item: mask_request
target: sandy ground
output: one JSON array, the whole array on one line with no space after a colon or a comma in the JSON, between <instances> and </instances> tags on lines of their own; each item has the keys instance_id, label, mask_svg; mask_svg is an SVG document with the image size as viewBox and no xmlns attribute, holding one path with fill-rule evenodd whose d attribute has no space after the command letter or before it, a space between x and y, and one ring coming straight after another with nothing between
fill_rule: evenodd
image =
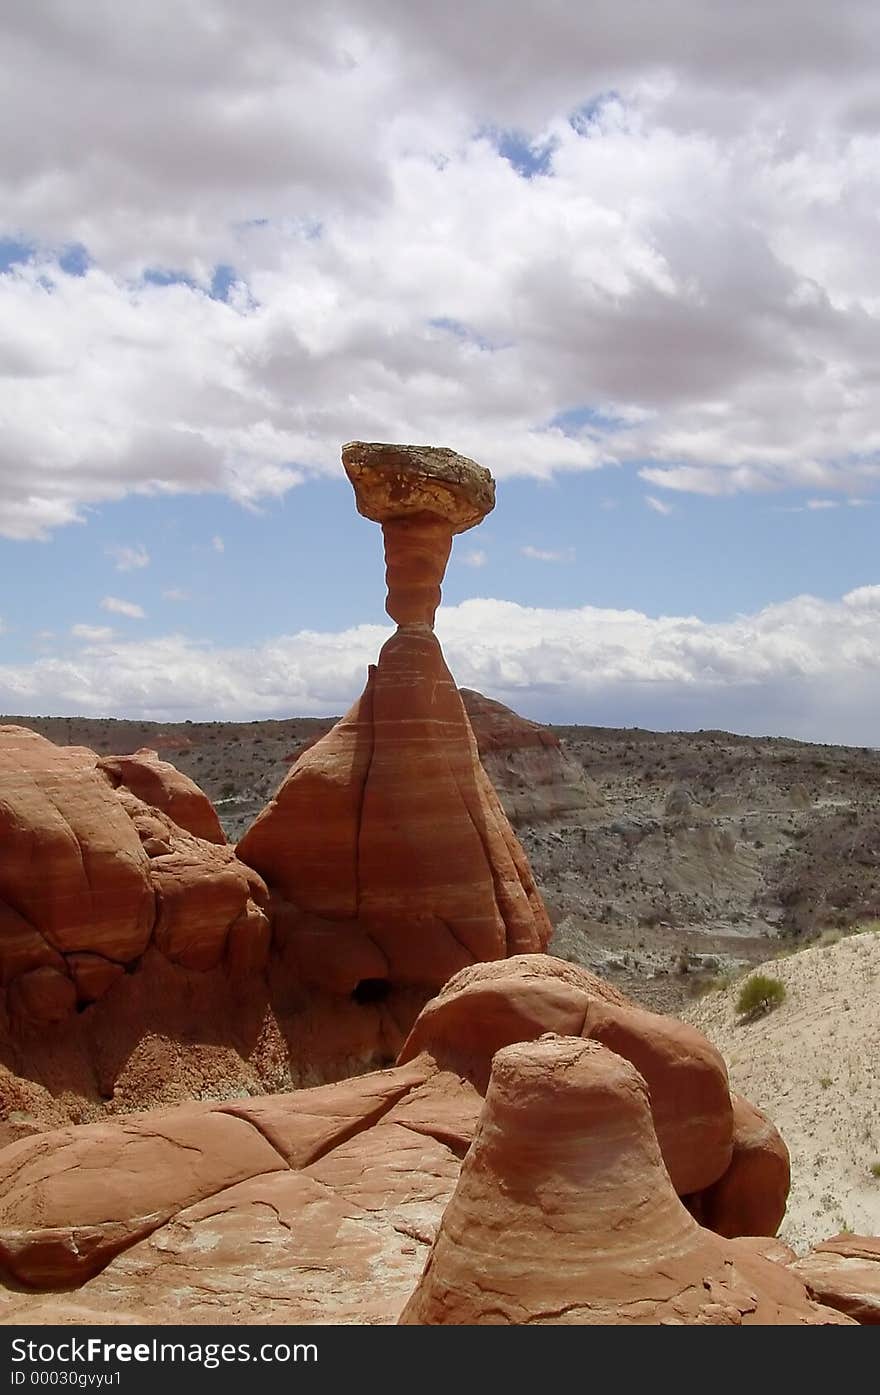
<instances>
[{"instance_id":1,"label":"sandy ground","mask_svg":"<svg viewBox=\"0 0 880 1395\"><path fill-rule=\"evenodd\" d=\"M709 995L684 1014L718 1046L728 1062L732 1087L766 1111L782 1133L792 1156L792 1190L780 1235L799 1251L846 1228L862 1234L880 1234L880 1178L872 1175L873 1164L880 1171L880 932L852 935L834 944L816 946L766 964L762 971L786 984L786 999L773 1012L749 1023L738 1021L735 1006L741 983Z\"/></svg>"}]
</instances>

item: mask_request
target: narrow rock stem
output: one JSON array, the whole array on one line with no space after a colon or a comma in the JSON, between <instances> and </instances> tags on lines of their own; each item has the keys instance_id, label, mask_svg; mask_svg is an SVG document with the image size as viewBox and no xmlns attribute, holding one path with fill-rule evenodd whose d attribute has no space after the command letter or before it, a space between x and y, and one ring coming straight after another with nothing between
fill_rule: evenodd
<instances>
[{"instance_id":1,"label":"narrow rock stem","mask_svg":"<svg viewBox=\"0 0 880 1395\"><path fill-rule=\"evenodd\" d=\"M435 614L441 599L441 585L452 546L452 526L448 519L426 512L387 519L382 524L385 544L387 596L386 611L399 626L422 625L433 628Z\"/></svg>"}]
</instances>

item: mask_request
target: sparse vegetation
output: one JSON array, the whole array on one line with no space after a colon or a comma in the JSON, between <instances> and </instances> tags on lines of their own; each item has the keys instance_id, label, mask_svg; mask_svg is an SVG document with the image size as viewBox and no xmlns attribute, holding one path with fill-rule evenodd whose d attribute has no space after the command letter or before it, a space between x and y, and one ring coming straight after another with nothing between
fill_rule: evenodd
<instances>
[{"instance_id":1,"label":"sparse vegetation","mask_svg":"<svg viewBox=\"0 0 880 1395\"><path fill-rule=\"evenodd\" d=\"M870 1170L871 1174L874 1178L880 1179L880 1159L871 1164Z\"/></svg>"},{"instance_id":2,"label":"sparse vegetation","mask_svg":"<svg viewBox=\"0 0 880 1395\"><path fill-rule=\"evenodd\" d=\"M779 1006L787 996L784 984L779 980L763 974L755 974L746 981L738 996L736 1008L738 1015L746 1017L753 1017L765 1014Z\"/></svg>"},{"instance_id":3,"label":"sparse vegetation","mask_svg":"<svg viewBox=\"0 0 880 1395\"><path fill-rule=\"evenodd\" d=\"M832 1077L823 1074L819 1081L820 1086L824 1089L829 1088L833 1082Z\"/></svg>"}]
</instances>

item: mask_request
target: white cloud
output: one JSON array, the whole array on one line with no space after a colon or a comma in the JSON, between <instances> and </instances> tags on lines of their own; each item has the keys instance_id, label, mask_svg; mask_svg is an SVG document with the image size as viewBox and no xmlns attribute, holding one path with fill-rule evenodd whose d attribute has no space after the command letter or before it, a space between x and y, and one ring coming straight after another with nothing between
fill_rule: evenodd
<instances>
[{"instance_id":1,"label":"white cloud","mask_svg":"<svg viewBox=\"0 0 880 1395\"><path fill-rule=\"evenodd\" d=\"M213 535L211 542L212 548L219 553L223 553L225 550L225 544L223 538L218 535Z\"/></svg>"},{"instance_id":2,"label":"white cloud","mask_svg":"<svg viewBox=\"0 0 880 1395\"><path fill-rule=\"evenodd\" d=\"M74 637L95 643L108 641L112 639L114 635L113 629L109 627L91 625L82 623L72 625L70 633Z\"/></svg>"},{"instance_id":3,"label":"white cloud","mask_svg":"<svg viewBox=\"0 0 880 1395\"><path fill-rule=\"evenodd\" d=\"M142 607L135 603L111 596L102 598L100 604L102 608L112 613L135 619L141 619L145 617L145 613Z\"/></svg>"},{"instance_id":4,"label":"white cloud","mask_svg":"<svg viewBox=\"0 0 880 1395\"><path fill-rule=\"evenodd\" d=\"M163 590L162 595L165 600L172 602L184 602L190 599L190 595L186 590L179 588L171 588Z\"/></svg>"},{"instance_id":5,"label":"white cloud","mask_svg":"<svg viewBox=\"0 0 880 1395\"><path fill-rule=\"evenodd\" d=\"M146 568L149 564L150 557L146 547L142 544L134 545L112 545L106 549L108 555L114 559L116 570L122 572Z\"/></svg>"},{"instance_id":6,"label":"white cloud","mask_svg":"<svg viewBox=\"0 0 880 1395\"><path fill-rule=\"evenodd\" d=\"M576 553L573 547L556 550L538 548L532 545L526 545L520 548L521 555L531 560L552 563L568 563L574 561Z\"/></svg>"},{"instance_id":7,"label":"white cloud","mask_svg":"<svg viewBox=\"0 0 880 1395\"><path fill-rule=\"evenodd\" d=\"M646 495L644 501L647 507L653 511L663 516L668 516L674 512L674 506L667 501L662 500L654 496Z\"/></svg>"},{"instance_id":8,"label":"white cloud","mask_svg":"<svg viewBox=\"0 0 880 1395\"><path fill-rule=\"evenodd\" d=\"M463 26L455 6L388 1L305 7L258 0L245 21L233 0L194 0L179 7L19 6L4 21L0 91L0 232L56 249L79 241L94 259L85 276L67 276L49 250L0 278L0 413L0 529L7 537L42 538L97 503L133 493L220 492L246 505L283 494L310 472L339 471L339 444L352 437L445 442L485 462L499 477L633 465L652 488L720 495L795 487L822 497L870 495L880 484L880 401L874 387L877 324L876 211L880 197L879 28L868 0L844 0L832 8L790 0L748 10L690 0L656 0L633 27L628 8L605 0L580 7L511 0L499 25L497 0L475 0ZM540 178L521 178L490 132L515 127L550 160ZM219 262L238 275L224 302L207 295ZM191 284L143 282L145 268L181 269ZM576 429L559 424L586 407Z\"/></svg>"},{"instance_id":9,"label":"white cloud","mask_svg":"<svg viewBox=\"0 0 880 1395\"><path fill-rule=\"evenodd\" d=\"M476 569L484 567L488 562L488 553L483 549L473 548L460 555L459 560L468 566Z\"/></svg>"},{"instance_id":10,"label":"white cloud","mask_svg":"<svg viewBox=\"0 0 880 1395\"><path fill-rule=\"evenodd\" d=\"M721 727L760 734L780 734L852 744L877 745L877 711L880 704L880 585L865 585L832 602L805 595L726 622L706 622L694 616L660 616L590 607L567 610L528 608L504 600L473 600L441 609L438 631L456 681L498 698L530 716L561 721L683 729ZM357 695L389 629L364 624L340 633L301 632L249 648L225 648L173 635L140 643L116 640L111 651L87 648L73 659L55 656L20 665L0 665L0 710L100 714L175 720L183 717L236 719L341 712Z\"/></svg>"},{"instance_id":11,"label":"white cloud","mask_svg":"<svg viewBox=\"0 0 880 1395\"><path fill-rule=\"evenodd\" d=\"M840 505L838 500L822 498L816 498L812 499L808 499L806 503L806 509L810 511L824 511L837 508Z\"/></svg>"}]
</instances>

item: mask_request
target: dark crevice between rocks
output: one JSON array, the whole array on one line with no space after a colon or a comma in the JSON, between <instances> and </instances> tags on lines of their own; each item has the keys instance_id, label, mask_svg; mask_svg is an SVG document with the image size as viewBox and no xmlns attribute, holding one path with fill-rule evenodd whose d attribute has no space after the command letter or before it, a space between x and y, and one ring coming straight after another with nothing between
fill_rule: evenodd
<instances>
[{"instance_id":1,"label":"dark crevice between rocks","mask_svg":"<svg viewBox=\"0 0 880 1395\"><path fill-rule=\"evenodd\" d=\"M360 1005L370 1005L385 1002L391 994L393 986L389 978L366 978L359 981L355 986L350 995L351 1001Z\"/></svg>"}]
</instances>

